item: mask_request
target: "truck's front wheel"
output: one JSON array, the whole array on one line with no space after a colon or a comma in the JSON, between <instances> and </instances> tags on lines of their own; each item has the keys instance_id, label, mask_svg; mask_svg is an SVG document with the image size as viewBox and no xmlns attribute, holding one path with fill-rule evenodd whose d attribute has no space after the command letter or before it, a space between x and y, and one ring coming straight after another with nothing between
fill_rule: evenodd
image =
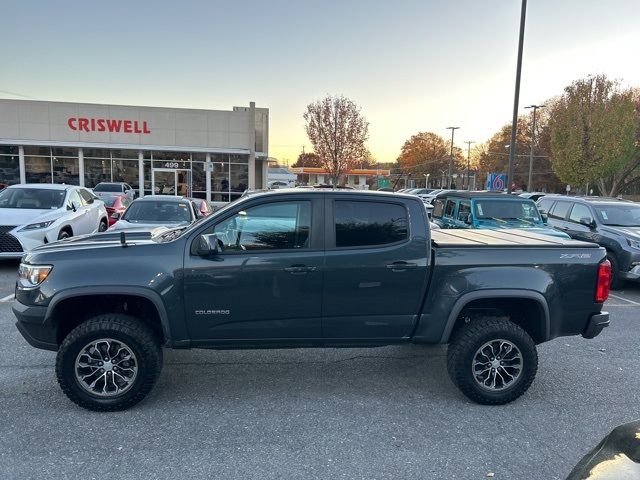
<instances>
[{"instance_id":1,"label":"truck's front wheel","mask_svg":"<svg viewBox=\"0 0 640 480\"><path fill-rule=\"evenodd\" d=\"M537 371L538 361L535 343L523 329L506 319L492 318L483 318L472 322L461 327L454 336L448 348L447 357L447 365L450 377L459 389L470 399L480 404L504 404L512 401L524 394L534 380Z\"/></svg>"},{"instance_id":2,"label":"truck's front wheel","mask_svg":"<svg viewBox=\"0 0 640 480\"><path fill-rule=\"evenodd\" d=\"M162 367L162 352L159 341L152 331L140 321L130 316L117 314L103 314L95 317L81 324L69 333L62 343L58 352L56 364L57 379L64 393L75 403L90 410L103 411L125 410L142 400L154 386Z\"/></svg>"}]
</instances>

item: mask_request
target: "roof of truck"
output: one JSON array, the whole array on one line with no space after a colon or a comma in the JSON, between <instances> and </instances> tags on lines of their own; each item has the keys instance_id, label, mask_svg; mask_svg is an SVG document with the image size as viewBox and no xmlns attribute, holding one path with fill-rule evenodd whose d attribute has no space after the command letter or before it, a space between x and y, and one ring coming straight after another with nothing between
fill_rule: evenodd
<instances>
[{"instance_id":1,"label":"roof of truck","mask_svg":"<svg viewBox=\"0 0 640 480\"><path fill-rule=\"evenodd\" d=\"M557 247L568 246L582 248L599 248L598 244L569 239L565 239L526 231L526 229L502 229L498 230L466 229L442 229L431 231L432 244L437 247L500 247L504 246L537 247Z\"/></svg>"}]
</instances>

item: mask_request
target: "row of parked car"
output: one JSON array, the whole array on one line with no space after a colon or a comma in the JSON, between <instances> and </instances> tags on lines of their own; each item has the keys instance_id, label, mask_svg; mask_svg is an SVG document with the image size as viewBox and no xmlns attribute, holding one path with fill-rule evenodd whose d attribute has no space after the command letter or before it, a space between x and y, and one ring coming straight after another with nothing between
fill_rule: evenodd
<instances>
[{"instance_id":1,"label":"row of parked car","mask_svg":"<svg viewBox=\"0 0 640 480\"><path fill-rule=\"evenodd\" d=\"M80 186L49 184L26 184L9 186L0 191L0 258L20 258L24 253L38 246L75 236L107 231L147 230L159 227L175 228L188 225L213 212L206 200L176 196L153 195L135 199L135 191L125 183L100 183L92 190Z\"/></svg>"},{"instance_id":2,"label":"row of parked car","mask_svg":"<svg viewBox=\"0 0 640 480\"><path fill-rule=\"evenodd\" d=\"M537 192L526 192L515 196L502 193L422 189L409 189L401 192L420 196L428 209L432 222L440 228L448 229L455 228L490 229L515 228L546 235L569 238L596 243L607 249L607 257L612 266L612 288L621 289L626 281L640 281L640 207L637 203L619 198L595 197L575 197Z\"/></svg>"}]
</instances>

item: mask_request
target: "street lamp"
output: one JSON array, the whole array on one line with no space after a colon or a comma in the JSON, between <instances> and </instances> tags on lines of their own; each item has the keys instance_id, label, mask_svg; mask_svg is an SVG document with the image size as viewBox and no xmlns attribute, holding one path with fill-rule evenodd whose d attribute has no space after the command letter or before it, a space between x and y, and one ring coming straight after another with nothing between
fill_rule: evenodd
<instances>
[{"instance_id":1,"label":"street lamp","mask_svg":"<svg viewBox=\"0 0 640 480\"><path fill-rule=\"evenodd\" d=\"M527 109L533 109L533 114L532 129L531 138L530 157L529 172L527 188L529 192L533 192L532 180L534 151L535 137L536 115L537 109L546 107L543 105L537 105L533 104L524 108Z\"/></svg>"},{"instance_id":2,"label":"street lamp","mask_svg":"<svg viewBox=\"0 0 640 480\"><path fill-rule=\"evenodd\" d=\"M428 188L429 186L429 178L430 174L423 174L425 177L425 188Z\"/></svg>"},{"instance_id":3,"label":"street lamp","mask_svg":"<svg viewBox=\"0 0 640 480\"><path fill-rule=\"evenodd\" d=\"M475 143L475 141L465 141L465 142L468 146L467 166L467 190L470 190L470 147L472 143Z\"/></svg>"},{"instance_id":4,"label":"street lamp","mask_svg":"<svg viewBox=\"0 0 640 480\"><path fill-rule=\"evenodd\" d=\"M527 0L522 0L518 49L516 78L514 100L513 118L512 121L511 138L509 156L509 164L507 182L507 193L512 193L512 186L514 171L515 148L517 127L518 111L522 62L522 57L524 38L524 34L526 14L526 8Z\"/></svg>"},{"instance_id":5,"label":"street lamp","mask_svg":"<svg viewBox=\"0 0 640 480\"><path fill-rule=\"evenodd\" d=\"M449 162L448 166L447 187L448 188L452 187L451 186L451 176L452 174L453 156L454 136L455 130L461 128L459 127L448 127L446 128L451 130L451 145Z\"/></svg>"}]
</instances>

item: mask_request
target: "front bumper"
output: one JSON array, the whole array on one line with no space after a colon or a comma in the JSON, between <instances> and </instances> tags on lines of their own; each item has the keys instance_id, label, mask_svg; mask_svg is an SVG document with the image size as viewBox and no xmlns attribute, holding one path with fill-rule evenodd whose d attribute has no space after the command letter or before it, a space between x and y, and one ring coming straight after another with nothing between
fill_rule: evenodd
<instances>
[{"instance_id":1,"label":"front bumper","mask_svg":"<svg viewBox=\"0 0 640 480\"><path fill-rule=\"evenodd\" d=\"M604 328L608 327L610 323L609 316L609 312L600 312L602 313L595 314L591 316L587 325L585 329L582 334L583 337L587 339L591 339L599 335Z\"/></svg>"},{"instance_id":2,"label":"front bumper","mask_svg":"<svg viewBox=\"0 0 640 480\"><path fill-rule=\"evenodd\" d=\"M17 319L16 325L19 331L28 343L34 347L47 350L58 351L58 346L55 325L45 323L47 307L41 306L30 306L22 304L18 301L14 301L12 308L13 312Z\"/></svg>"}]
</instances>

